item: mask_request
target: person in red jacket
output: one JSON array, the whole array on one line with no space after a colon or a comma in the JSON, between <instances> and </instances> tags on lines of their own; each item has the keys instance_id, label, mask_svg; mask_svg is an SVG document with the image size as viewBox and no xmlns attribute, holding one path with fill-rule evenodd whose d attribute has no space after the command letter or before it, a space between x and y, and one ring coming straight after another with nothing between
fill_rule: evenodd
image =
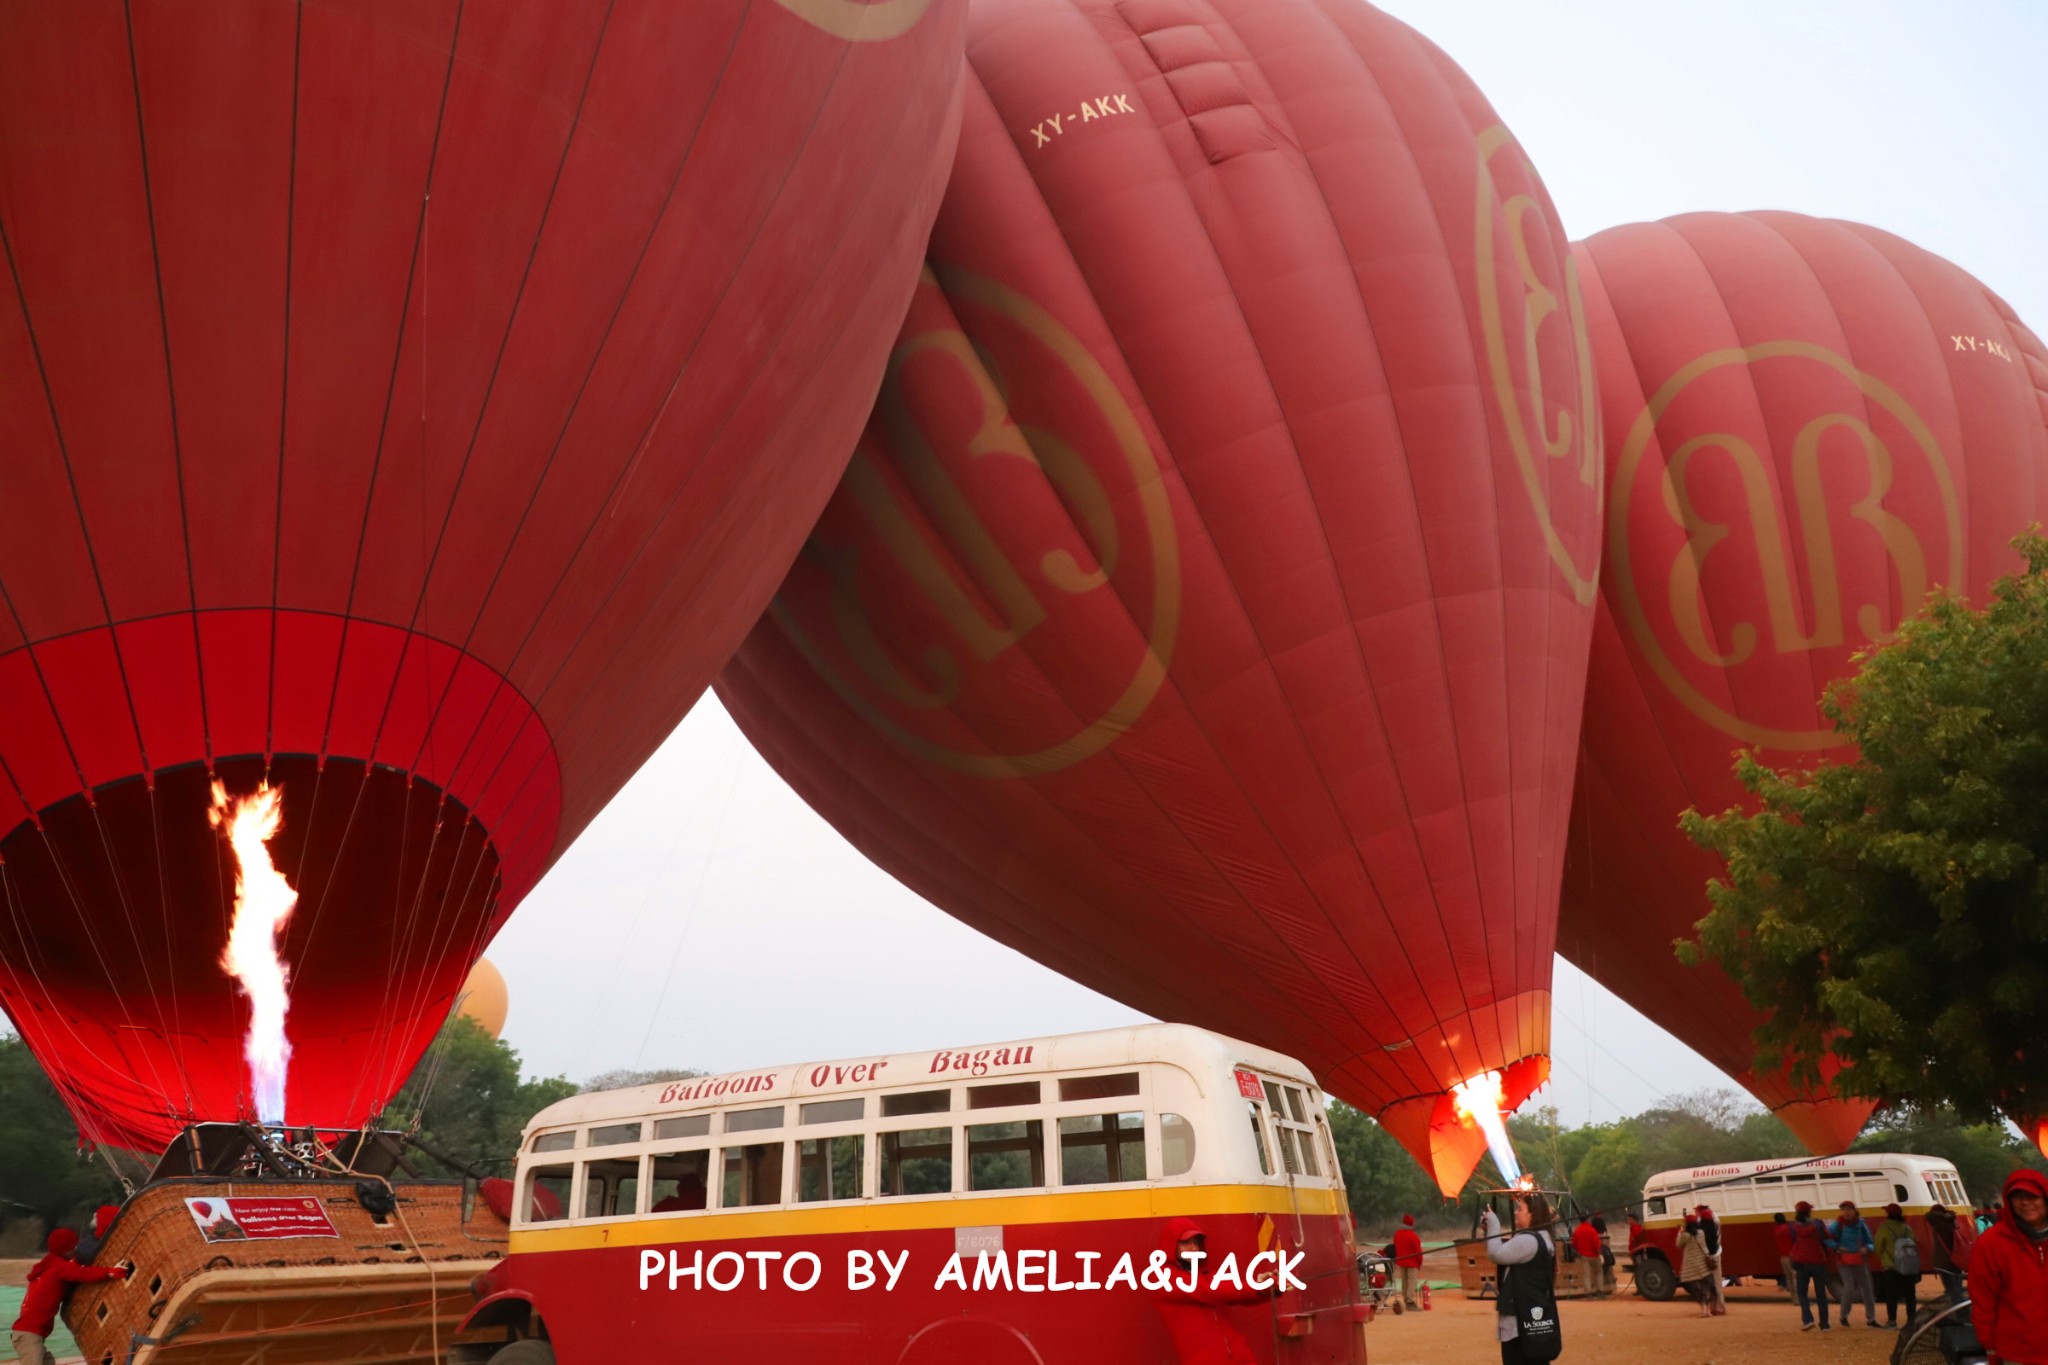
<instances>
[{"instance_id":1,"label":"person in red jacket","mask_svg":"<svg viewBox=\"0 0 2048 1365\"><path fill-rule=\"evenodd\" d=\"M1206 1236L1196 1221L1185 1217L1169 1220L1160 1243L1174 1269L1168 1287L1160 1291L1156 1306L1172 1340L1179 1365L1258 1365L1249 1343L1224 1312L1228 1307L1266 1302L1272 1295L1271 1289L1237 1289L1191 1275L1191 1269L1199 1264L1200 1277L1211 1277L1217 1259L1206 1254ZM1194 1262L1190 1253L1205 1253L1201 1262ZM1192 1289L1180 1288L1191 1279L1197 1281Z\"/></svg>"},{"instance_id":2,"label":"person in red jacket","mask_svg":"<svg viewBox=\"0 0 2048 1365\"><path fill-rule=\"evenodd\" d=\"M2004 1215L1978 1239L1970 1258L1967 1285L1972 1324L1991 1365L2048 1365L2048 1177L2037 1171L2022 1168L2009 1175L2004 1186Z\"/></svg>"},{"instance_id":3,"label":"person in red jacket","mask_svg":"<svg viewBox=\"0 0 2048 1365\"><path fill-rule=\"evenodd\" d=\"M1400 1291L1405 1307L1412 1309L1418 1307L1414 1291L1423 1265L1423 1248L1421 1240L1414 1227L1414 1215L1406 1214L1403 1218L1403 1226L1394 1235L1392 1246L1399 1275Z\"/></svg>"},{"instance_id":4,"label":"person in red jacket","mask_svg":"<svg viewBox=\"0 0 2048 1365\"><path fill-rule=\"evenodd\" d=\"M1589 1277L1593 1292L1597 1294L1602 1292L1601 1264L1602 1237L1590 1220L1582 1220L1573 1227L1570 1240L1573 1251L1577 1258L1588 1263L1590 1270Z\"/></svg>"},{"instance_id":5,"label":"person in red jacket","mask_svg":"<svg viewBox=\"0 0 2048 1365\"><path fill-rule=\"evenodd\" d=\"M76 1230L59 1228L50 1233L47 1242L48 1252L30 1269L20 1314L11 1329L11 1343L21 1365L53 1365L46 1343L67 1289L74 1284L126 1278L128 1273L124 1267L81 1266L72 1257L79 1240Z\"/></svg>"},{"instance_id":6,"label":"person in red jacket","mask_svg":"<svg viewBox=\"0 0 2048 1365\"><path fill-rule=\"evenodd\" d=\"M1815 1325L1809 1293L1818 1301L1819 1329L1824 1332L1830 1330L1827 1278L1829 1244L1824 1226L1812 1217L1813 1205L1803 1200L1795 1204L1795 1218L1791 1225L1791 1249L1789 1254L1795 1281L1795 1292L1802 1318L1802 1330L1809 1330ZM1844 1306L1844 1324L1848 1320Z\"/></svg>"}]
</instances>

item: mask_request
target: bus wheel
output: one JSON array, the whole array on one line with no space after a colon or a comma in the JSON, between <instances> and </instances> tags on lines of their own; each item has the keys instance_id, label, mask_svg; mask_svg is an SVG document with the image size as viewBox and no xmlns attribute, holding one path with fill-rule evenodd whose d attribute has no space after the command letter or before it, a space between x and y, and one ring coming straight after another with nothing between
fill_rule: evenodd
<instances>
[{"instance_id":1,"label":"bus wheel","mask_svg":"<svg viewBox=\"0 0 2048 1365\"><path fill-rule=\"evenodd\" d=\"M509 1344L490 1357L490 1365L555 1365L556 1357L549 1342L536 1339L526 1339Z\"/></svg>"},{"instance_id":2,"label":"bus wheel","mask_svg":"<svg viewBox=\"0 0 2048 1365\"><path fill-rule=\"evenodd\" d=\"M1668 1262L1660 1258L1646 1258L1636 1262L1633 1268L1637 1291L1645 1298L1658 1302L1669 1301L1674 1295L1678 1286L1674 1270Z\"/></svg>"}]
</instances>

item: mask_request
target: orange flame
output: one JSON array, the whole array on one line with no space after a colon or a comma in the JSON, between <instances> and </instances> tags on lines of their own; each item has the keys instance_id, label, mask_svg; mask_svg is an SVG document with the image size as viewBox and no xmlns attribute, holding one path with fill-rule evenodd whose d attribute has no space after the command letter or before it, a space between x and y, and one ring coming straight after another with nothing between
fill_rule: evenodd
<instances>
[{"instance_id":1,"label":"orange flame","mask_svg":"<svg viewBox=\"0 0 2048 1365\"><path fill-rule=\"evenodd\" d=\"M237 861L236 900L231 929L220 964L250 1000L251 1013L245 1045L258 1117L266 1125L281 1126L285 1120L285 1083L291 1048L284 1029L289 1005L289 972L277 953L277 936L295 907L297 894L272 862L266 844L281 828L281 789L262 783L252 795L231 799L218 781L213 784L209 822L225 833Z\"/></svg>"},{"instance_id":2,"label":"orange flame","mask_svg":"<svg viewBox=\"0 0 2048 1365\"><path fill-rule=\"evenodd\" d=\"M1503 1178L1512 1183L1522 1181L1523 1174L1506 1131L1501 1109L1505 1097L1500 1071L1488 1070L1452 1088L1455 1108L1460 1115L1474 1123L1486 1137L1488 1147Z\"/></svg>"}]
</instances>

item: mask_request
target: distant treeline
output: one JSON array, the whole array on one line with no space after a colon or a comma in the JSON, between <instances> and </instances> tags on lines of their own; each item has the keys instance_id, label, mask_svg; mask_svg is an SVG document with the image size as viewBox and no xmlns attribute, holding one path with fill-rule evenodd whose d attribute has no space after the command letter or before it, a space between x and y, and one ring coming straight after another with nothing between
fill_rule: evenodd
<instances>
[{"instance_id":1,"label":"distant treeline","mask_svg":"<svg viewBox=\"0 0 2048 1365\"><path fill-rule=\"evenodd\" d=\"M1520 1160L1545 1188L1569 1189L1583 1209L1614 1212L1639 1201L1646 1178L1657 1171L1712 1164L1805 1155L1803 1148L1779 1120L1733 1089L1701 1091L1667 1098L1645 1112L1609 1123L1564 1126L1550 1107L1509 1118L1508 1127ZM1389 1134L1362 1114L1338 1102L1332 1106L1332 1128L1353 1211L1366 1233L1387 1236L1405 1213L1414 1213L1422 1226L1446 1232L1468 1228L1481 1191L1503 1183L1490 1158L1484 1161L1456 1202L1447 1201ZM2018 1165L2048 1168L2036 1149L1999 1125L1963 1126L1939 1110L1888 1109L1879 1112L1851 1150L1913 1152L1952 1160L1975 1199L1994 1200L2005 1176Z\"/></svg>"}]
</instances>

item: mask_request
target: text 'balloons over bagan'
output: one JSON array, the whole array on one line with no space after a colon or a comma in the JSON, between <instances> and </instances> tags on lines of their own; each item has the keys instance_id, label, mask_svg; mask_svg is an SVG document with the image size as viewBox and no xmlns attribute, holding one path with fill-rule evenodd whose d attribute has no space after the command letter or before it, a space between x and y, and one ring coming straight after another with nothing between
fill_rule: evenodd
<instances>
[{"instance_id":1,"label":"text 'balloons over bagan'","mask_svg":"<svg viewBox=\"0 0 2048 1365\"><path fill-rule=\"evenodd\" d=\"M93 1139L155 1148L186 1119L246 1113L241 1004L219 964L234 886L225 846L207 825L209 770L233 793L282 784L282 827L270 847L299 898L281 942L291 977L289 1119L350 1126L385 1102L446 1013L474 956L537 878L679 720L767 602L844 465L913 282L956 132L964 0L551 0L543 5L391 0L297 6L258 0L19 0L0 14L0 551L0 847L7 915L0 930L0 1000Z\"/></svg>"},{"instance_id":2,"label":"text 'balloons over bagan'","mask_svg":"<svg viewBox=\"0 0 2048 1365\"><path fill-rule=\"evenodd\" d=\"M1777 765L1848 757L1818 705L1827 684L1854 671L1853 655L1883 641L1939 585L1982 600L1995 578L2022 567L2008 542L2048 510L2048 353L1998 298L1958 267L1878 229L1786 213L1700 214L1604 231L1576 247L1599 374L1609 462L1607 550L1587 694L1584 747L1563 891L1559 947L1578 966L1750 1088L1816 1153L1844 1150L1873 1108L1753 1071L1752 1030L1762 1017L1718 966L1682 967L1671 948L1707 911L1705 883L1725 870L1676 828L1688 806L1714 813L1747 800L1731 769L1741 747Z\"/></svg>"},{"instance_id":3,"label":"text 'balloons over bagan'","mask_svg":"<svg viewBox=\"0 0 2048 1365\"><path fill-rule=\"evenodd\" d=\"M730 711L780 773L865 853L943 909L1053 968L1135 1007L1286 1050L1385 1123L1448 1190L1462 1184L1483 1146L1446 1091L1492 1069L1515 1105L1546 1076L1555 907L1597 562L1599 454L1569 250L1538 177L1481 95L1445 56L1402 24L1351 0L988 0L969 15L970 73L960 150L920 286L853 464L774 605L719 684Z\"/></svg>"}]
</instances>

